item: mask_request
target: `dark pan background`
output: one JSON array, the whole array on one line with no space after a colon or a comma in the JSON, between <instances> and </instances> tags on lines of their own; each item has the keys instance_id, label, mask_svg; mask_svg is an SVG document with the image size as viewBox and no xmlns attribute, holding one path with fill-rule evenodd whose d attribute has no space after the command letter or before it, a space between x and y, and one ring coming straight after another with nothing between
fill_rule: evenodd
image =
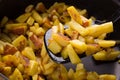
<instances>
[{"instance_id":1,"label":"dark pan background","mask_svg":"<svg viewBox=\"0 0 120 80\"><path fill-rule=\"evenodd\" d=\"M84 9L84 8L88 10L89 16L91 16L91 15L96 17L98 19L103 20L109 18L120 6L120 0L0 0L0 21L3 16L8 16L10 18L14 18L18 16L19 14L23 13L26 6L30 4L37 4L37 3L42 1L46 6L47 8L53 4L55 2L64 2L69 5L73 5L79 8ZM117 22L116 22L115 26L119 26L114 28L116 29L113 30L115 30L114 33L113 33L109 36L111 40L112 39L120 39L119 34L120 31L118 31L119 29L120 20Z\"/></svg>"},{"instance_id":2,"label":"dark pan background","mask_svg":"<svg viewBox=\"0 0 120 80\"><path fill-rule=\"evenodd\" d=\"M16 18L18 15L24 13L24 11L25 7L29 5L30 4L37 4L37 3L42 1L45 5L47 8L53 4L55 2L65 2L66 4L76 6L78 8L85 9L89 10L88 11L89 16L94 16L98 19L103 20L109 18L119 7L120 9L120 0L0 0L0 20L1 20L3 16L7 16L12 19ZM101 74L105 73L109 73L116 74L117 76L117 80L120 80L120 64L117 63L119 62L114 62L100 63L100 64L93 61L92 57L85 57L87 58L83 58L82 60L85 65L85 66L88 71L96 71ZM113 39L120 40L120 20L118 20L114 25L114 32L109 35L108 38L109 39ZM65 64L69 67L70 67L72 66L68 63L69 64Z\"/></svg>"}]
</instances>

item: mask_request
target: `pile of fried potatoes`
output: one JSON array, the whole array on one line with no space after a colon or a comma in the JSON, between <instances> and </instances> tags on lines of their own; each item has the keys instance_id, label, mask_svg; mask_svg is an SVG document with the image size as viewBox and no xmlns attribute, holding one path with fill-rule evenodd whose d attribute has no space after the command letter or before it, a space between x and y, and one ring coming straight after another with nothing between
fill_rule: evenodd
<instances>
[{"instance_id":1,"label":"pile of fried potatoes","mask_svg":"<svg viewBox=\"0 0 120 80\"><path fill-rule=\"evenodd\" d=\"M81 61L78 55L85 53L87 55L93 55L96 60L114 60L120 53L120 51L117 51L112 48L116 43L115 41L111 40L104 40L106 36L107 33L113 32L113 27L112 22L105 23L100 25L92 25L92 18L88 19L86 18L87 14L87 10L85 9L81 10L77 9L73 6L69 6L64 3L54 3L48 10L41 1L35 5L29 5L25 8L25 12L13 20L10 19L6 16L4 16L0 23L0 72L9 78L9 80L63 80L116 80L116 76L111 74L102 74L100 75L96 72L87 72L82 63L80 63ZM55 54L60 53L64 58L68 58L69 57L71 61L71 63L76 64L76 70L73 70L72 68L68 70L61 64L56 63L50 59L45 48L44 42L43 41L45 32L52 27L52 36L50 40L49 41L49 49L55 53ZM69 28L63 29L66 24Z\"/></svg>"}]
</instances>

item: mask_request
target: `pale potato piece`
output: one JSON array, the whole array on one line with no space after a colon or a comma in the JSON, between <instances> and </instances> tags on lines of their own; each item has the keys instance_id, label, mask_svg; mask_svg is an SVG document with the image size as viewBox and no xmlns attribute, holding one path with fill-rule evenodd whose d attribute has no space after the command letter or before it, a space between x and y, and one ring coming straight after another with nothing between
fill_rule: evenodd
<instances>
[{"instance_id":1,"label":"pale potato piece","mask_svg":"<svg viewBox=\"0 0 120 80\"><path fill-rule=\"evenodd\" d=\"M69 27L68 28L64 30L65 34L66 34L72 39L78 39L79 35L78 31L74 30Z\"/></svg>"},{"instance_id":2,"label":"pale potato piece","mask_svg":"<svg viewBox=\"0 0 120 80\"><path fill-rule=\"evenodd\" d=\"M90 26L92 22L92 20L90 19L85 18L87 17L82 16L74 6L71 6L67 8L67 10L72 19L74 20L81 25L85 27Z\"/></svg>"},{"instance_id":3,"label":"pale potato piece","mask_svg":"<svg viewBox=\"0 0 120 80\"><path fill-rule=\"evenodd\" d=\"M34 7L34 5L30 4L32 5L28 5L25 9L25 12L28 13L32 11Z\"/></svg>"},{"instance_id":4,"label":"pale potato piece","mask_svg":"<svg viewBox=\"0 0 120 80\"><path fill-rule=\"evenodd\" d=\"M27 43L27 40L25 36L21 35L15 39L15 40L11 43L20 50L22 50L26 47Z\"/></svg>"},{"instance_id":5,"label":"pale potato piece","mask_svg":"<svg viewBox=\"0 0 120 80\"><path fill-rule=\"evenodd\" d=\"M38 75L33 75L32 78L32 80L38 80Z\"/></svg>"},{"instance_id":6,"label":"pale potato piece","mask_svg":"<svg viewBox=\"0 0 120 80\"><path fill-rule=\"evenodd\" d=\"M111 22L107 22L99 25L93 25L90 27L88 27L86 28L89 33L87 34L94 37L98 37L103 34L105 33L109 33L113 32L113 23Z\"/></svg>"},{"instance_id":7,"label":"pale potato piece","mask_svg":"<svg viewBox=\"0 0 120 80\"><path fill-rule=\"evenodd\" d=\"M85 52L87 56L94 54L99 51L101 51L101 47L97 44L87 44L87 48L86 52Z\"/></svg>"},{"instance_id":8,"label":"pale potato piece","mask_svg":"<svg viewBox=\"0 0 120 80\"><path fill-rule=\"evenodd\" d=\"M68 58L68 48L66 47L65 46L61 52L61 56L65 59L66 58Z\"/></svg>"},{"instance_id":9,"label":"pale potato piece","mask_svg":"<svg viewBox=\"0 0 120 80\"><path fill-rule=\"evenodd\" d=\"M86 78L87 72L84 68L80 68L82 69L78 69L74 74L74 78L76 79L73 80L79 80L77 79L82 80L86 80L87 76Z\"/></svg>"},{"instance_id":10,"label":"pale potato piece","mask_svg":"<svg viewBox=\"0 0 120 80\"><path fill-rule=\"evenodd\" d=\"M0 42L0 54L5 54L3 53L4 51L4 47Z\"/></svg>"},{"instance_id":11,"label":"pale potato piece","mask_svg":"<svg viewBox=\"0 0 120 80\"><path fill-rule=\"evenodd\" d=\"M52 34L58 33L59 31L59 30L58 26L53 26L52 29Z\"/></svg>"},{"instance_id":12,"label":"pale potato piece","mask_svg":"<svg viewBox=\"0 0 120 80\"><path fill-rule=\"evenodd\" d=\"M54 40L50 40L50 42L48 46L48 49L54 53L55 54L59 53L62 49L62 47L53 39Z\"/></svg>"},{"instance_id":13,"label":"pale potato piece","mask_svg":"<svg viewBox=\"0 0 120 80\"><path fill-rule=\"evenodd\" d=\"M39 68L38 62L37 62L34 60L30 60L29 64L26 70L26 71L28 75L32 76L38 73L38 66Z\"/></svg>"},{"instance_id":14,"label":"pale potato piece","mask_svg":"<svg viewBox=\"0 0 120 80\"><path fill-rule=\"evenodd\" d=\"M88 72L87 79L88 80L98 80L99 79L99 75L95 72Z\"/></svg>"},{"instance_id":15,"label":"pale potato piece","mask_svg":"<svg viewBox=\"0 0 120 80\"><path fill-rule=\"evenodd\" d=\"M23 26L27 26L27 23L9 23L5 25L5 27L7 30L11 30L16 28L17 27Z\"/></svg>"},{"instance_id":16,"label":"pale potato piece","mask_svg":"<svg viewBox=\"0 0 120 80\"><path fill-rule=\"evenodd\" d=\"M58 26L59 28L59 32L62 34L64 34L64 25L61 23L60 22Z\"/></svg>"},{"instance_id":17,"label":"pale potato piece","mask_svg":"<svg viewBox=\"0 0 120 80\"><path fill-rule=\"evenodd\" d=\"M44 76L45 75L49 75L50 74L54 72L52 71L54 71L56 67L56 63L55 63L52 61L48 62L48 63L43 65L44 70L43 71Z\"/></svg>"},{"instance_id":18,"label":"pale potato piece","mask_svg":"<svg viewBox=\"0 0 120 80\"><path fill-rule=\"evenodd\" d=\"M32 12L32 16L36 22L39 22L37 23L42 24L43 20L41 16L37 11L33 10Z\"/></svg>"},{"instance_id":19,"label":"pale potato piece","mask_svg":"<svg viewBox=\"0 0 120 80\"><path fill-rule=\"evenodd\" d=\"M43 3L41 2L37 3L37 4L35 8L37 11L41 12L45 12L46 10L46 9Z\"/></svg>"},{"instance_id":20,"label":"pale potato piece","mask_svg":"<svg viewBox=\"0 0 120 80\"><path fill-rule=\"evenodd\" d=\"M13 73L9 78L11 80L23 80L23 77L20 71L16 68Z\"/></svg>"},{"instance_id":21,"label":"pale potato piece","mask_svg":"<svg viewBox=\"0 0 120 80\"><path fill-rule=\"evenodd\" d=\"M50 69L46 69L43 73L45 75L49 75L54 72L54 68L48 68Z\"/></svg>"},{"instance_id":22,"label":"pale potato piece","mask_svg":"<svg viewBox=\"0 0 120 80\"><path fill-rule=\"evenodd\" d=\"M8 21L8 17L6 16L4 16L1 21L0 27L4 27L4 26Z\"/></svg>"},{"instance_id":23,"label":"pale potato piece","mask_svg":"<svg viewBox=\"0 0 120 80\"><path fill-rule=\"evenodd\" d=\"M107 34L108 33L104 33L102 34L97 38L103 40L106 38Z\"/></svg>"},{"instance_id":24,"label":"pale potato piece","mask_svg":"<svg viewBox=\"0 0 120 80\"><path fill-rule=\"evenodd\" d=\"M43 58L47 55L46 47L45 49L45 44L43 43L40 55L41 55L42 59Z\"/></svg>"},{"instance_id":25,"label":"pale potato piece","mask_svg":"<svg viewBox=\"0 0 120 80\"><path fill-rule=\"evenodd\" d=\"M25 48L22 52L22 54L31 60L35 60L36 59L35 54L32 48L30 47L25 47Z\"/></svg>"},{"instance_id":26,"label":"pale potato piece","mask_svg":"<svg viewBox=\"0 0 120 80\"><path fill-rule=\"evenodd\" d=\"M96 60L106 60L106 58L107 52L103 50L104 51L100 51L95 54L93 54L93 56L95 59Z\"/></svg>"},{"instance_id":27,"label":"pale potato piece","mask_svg":"<svg viewBox=\"0 0 120 80\"><path fill-rule=\"evenodd\" d=\"M89 35L87 34L89 33L88 29L85 28L75 21L73 20L72 19L69 23L69 26L74 30L78 31L79 34L83 36Z\"/></svg>"},{"instance_id":28,"label":"pale potato piece","mask_svg":"<svg viewBox=\"0 0 120 80\"><path fill-rule=\"evenodd\" d=\"M70 40L67 36L61 34L55 33L57 34L53 34L52 37L57 43L64 47L68 45Z\"/></svg>"},{"instance_id":29,"label":"pale potato piece","mask_svg":"<svg viewBox=\"0 0 120 80\"><path fill-rule=\"evenodd\" d=\"M12 71L12 67L4 67L2 73L3 71L3 74L7 76L7 77L11 75Z\"/></svg>"},{"instance_id":30,"label":"pale potato piece","mask_svg":"<svg viewBox=\"0 0 120 80\"><path fill-rule=\"evenodd\" d=\"M6 55L2 57L2 61L9 66L14 67L12 66L17 66L20 62L19 58L14 55ZM11 63L12 63L12 64L11 65Z\"/></svg>"},{"instance_id":31,"label":"pale potato piece","mask_svg":"<svg viewBox=\"0 0 120 80\"><path fill-rule=\"evenodd\" d=\"M68 46L67 44L68 51L68 55L72 64L76 64L81 62L81 60L77 54L74 50L71 44L69 44Z\"/></svg>"},{"instance_id":32,"label":"pale potato piece","mask_svg":"<svg viewBox=\"0 0 120 80\"><path fill-rule=\"evenodd\" d=\"M84 64L80 63L78 63L76 67L76 71L78 71L82 69L84 69L85 71Z\"/></svg>"},{"instance_id":33,"label":"pale potato piece","mask_svg":"<svg viewBox=\"0 0 120 80\"><path fill-rule=\"evenodd\" d=\"M67 35L71 37L73 35L73 31L75 31L69 27L68 28L63 31L67 34Z\"/></svg>"},{"instance_id":34,"label":"pale potato piece","mask_svg":"<svg viewBox=\"0 0 120 80\"><path fill-rule=\"evenodd\" d=\"M16 17L16 21L20 23L24 23L31 15L31 13L25 13L21 15L17 18Z\"/></svg>"},{"instance_id":35,"label":"pale potato piece","mask_svg":"<svg viewBox=\"0 0 120 80\"><path fill-rule=\"evenodd\" d=\"M102 80L116 80L116 76L111 74L103 74L99 76L99 79Z\"/></svg>"},{"instance_id":36,"label":"pale potato piece","mask_svg":"<svg viewBox=\"0 0 120 80\"><path fill-rule=\"evenodd\" d=\"M22 73L24 73L25 68L23 64L21 63L19 63L17 67L18 70Z\"/></svg>"},{"instance_id":37,"label":"pale potato piece","mask_svg":"<svg viewBox=\"0 0 120 80\"><path fill-rule=\"evenodd\" d=\"M114 51L110 52L107 56L107 60L115 60L117 57L118 56L120 55L120 51Z\"/></svg>"},{"instance_id":38,"label":"pale potato piece","mask_svg":"<svg viewBox=\"0 0 120 80\"><path fill-rule=\"evenodd\" d=\"M111 40L99 40L98 43L101 47L106 48L115 46L116 42L117 41Z\"/></svg>"},{"instance_id":39,"label":"pale potato piece","mask_svg":"<svg viewBox=\"0 0 120 80\"><path fill-rule=\"evenodd\" d=\"M67 10L71 17L72 18L77 22L80 24L82 24L82 20L79 13L74 6L71 6L67 8Z\"/></svg>"},{"instance_id":40,"label":"pale potato piece","mask_svg":"<svg viewBox=\"0 0 120 80\"><path fill-rule=\"evenodd\" d=\"M78 40L71 40L70 43L73 47L79 50L79 52L83 53L84 52L87 50L87 46L86 43ZM78 52L78 54L79 54L79 53Z\"/></svg>"},{"instance_id":41,"label":"pale potato piece","mask_svg":"<svg viewBox=\"0 0 120 80\"><path fill-rule=\"evenodd\" d=\"M36 27L37 25L30 27L30 31L32 31L35 35L39 36L43 36L45 34L45 30L41 27Z\"/></svg>"},{"instance_id":42,"label":"pale potato piece","mask_svg":"<svg viewBox=\"0 0 120 80\"><path fill-rule=\"evenodd\" d=\"M71 67L68 72L68 76L69 80L74 80L74 71Z\"/></svg>"},{"instance_id":43,"label":"pale potato piece","mask_svg":"<svg viewBox=\"0 0 120 80\"><path fill-rule=\"evenodd\" d=\"M35 20L31 17L29 17L27 21L27 24L31 26L32 24L33 26L34 21Z\"/></svg>"}]
</instances>

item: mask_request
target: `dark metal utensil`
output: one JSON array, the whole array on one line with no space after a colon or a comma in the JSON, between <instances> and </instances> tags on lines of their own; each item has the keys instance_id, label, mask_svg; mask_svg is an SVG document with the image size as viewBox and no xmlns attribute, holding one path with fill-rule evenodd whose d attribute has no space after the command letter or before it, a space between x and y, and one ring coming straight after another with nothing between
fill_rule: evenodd
<instances>
[{"instance_id":1,"label":"dark metal utensil","mask_svg":"<svg viewBox=\"0 0 120 80\"><path fill-rule=\"evenodd\" d=\"M6 76L1 73L0 74L0 80L9 80Z\"/></svg>"},{"instance_id":2,"label":"dark metal utensil","mask_svg":"<svg viewBox=\"0 0 120 80\"><path fill-rule=\"evenodd\" d=\"M50 29L45 33L44 37L44 41L46 49L48 53L52 60L58 63L66 63L71 61L67 58L68 59L63 59L63 57L54 55L54 53L48 49L48 40L50 39L52 30ZM106 20L108 21L103 21L97 20L93 22L96 24L101 24L106 22L111 21L114 23L120 19L120 7L111 17ZM82 55L82 57L83 57L83 56Z\"/></svg>"}]
</instances>

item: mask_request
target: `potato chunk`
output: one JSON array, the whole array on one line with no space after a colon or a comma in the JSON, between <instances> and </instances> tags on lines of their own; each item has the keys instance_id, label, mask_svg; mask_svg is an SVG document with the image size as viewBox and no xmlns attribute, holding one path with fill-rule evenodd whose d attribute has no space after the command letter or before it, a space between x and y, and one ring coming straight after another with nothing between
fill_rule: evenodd
<instances>
[{"instance_id":1,"label":"potato chunk","mask_svg":"<svg viewBox=\"0 0 120 80\"><path fill-rule=\"evenodd\" d=\"M38 12L34 10L32 13L32 18L33 16L34 20L40 24L42 24L43 20L39 13Z\"/></svg>"},{"instance_id":2,"label":"potato chunk","mask_svg":"<svg viewBox=\"0 0 120 80\"><path fill-rule=\"evenodd\" d=\"M100 46L104 48L111 47L115 46L116 42L112 40L99 40L98 43Z\"/></svg>"},{"instance_id":3,"label":"potato chunk","mask_svg":"<svg viewBox=\"0 0 120 80\"><path fill-rule=\"evenodd\" d=\"M7 24L5 27L8 32L11 32L18 35L22 34L26 34L25 33L27 29L27 24L25 23L10 23L12 24Z\"/></svg>"},{"instance_id":4,"label":"potato chunk","mask_svg":"<svg viewBox=\"0 0 120 80\"><path fill-rule=\"evenodd\" d=\"M38 69L39 65L38 67L38 62L34 61L35 60L30 60L30 62L27 69L26 68L27 74L32 76L38 73Z\"/></svg>"},{"instance_id":5,"label":"potato chunk","mask_svg":"<svg viewBox=\"0 0 120 80\"><path fill-rule=\"evenodd\" d=\"M76 64L80 62L81 62L81 60L77 54L74 50L71 44L70 44L67 46L68 50L68 55L72 64Z\"/></svg>"},{"instance_id":6,"label":"potato chunk","mask_svg":"<svg viewBox=\"0 0 120 80\"><path fill-rule=\"evenodd\" d=\"M8 66L12 66L13 67L18 65L20 61L19 58L18 58L14 55L4 55L6 56L2 57L2 61Z\"/></svg>"},{"instance_id":7,"label":"potato chunk","mask_svg":"<svg viewBox=\"0 0 120 80\"><path fill-rule=\"evenodd\" d=\"M24 49L25 48L27 44L27 40L25 36L22 35L20 36L13 41L12 44L16 47L17 47L19 51L20 49L20 51Z\"/></svg>"},{"instance_id":8,"label":"potato chunk","mask_svg":"<svg viewBox=\"0 0 120 80\"><path fill-rule=\"evenodd\" d=\"M72 19L74 20L81 25L86 27L90 25L91 23L91 19L89 20L85 17L81 15L78 11L74 6L71 6L67 8L67 10Z\"/></svg>"},{"instance_id":9,"label":"potato chunk","mask_svg":"<svg viewBox=\"0 0 120 80\"><path fill-rule=\"evenodd\" d=\"M23 80L23 77L20 71L16 68L13 73L9 78L11 80Z\"/></svg>"},{"instance_id":10,"label":"potato chunk","mask_svg":"<svg viewBox=\"0 0 120 80\"><path fill-rule=\"evenodd\" d=\"M59 53L61 51L62 47L53 39L54 40L51 40L49 45L48 46L49 49L55 54Z\"/></svg>"},{"instance_id":11,"label":"potato chunk","mask_svg":"<svg viewBox=\"0 0 120 80\"><path fill-rule=\"evenodd\" d=\"M79 13L74 6L71 6L67 8L67 10L71 17L72 18L77 22L80 24L82 24L82 20Z\"/></svg>"},{"instance_id":12,"label":"potato chunk","mask_svg":"<svg viewBox=\"0 0 120 80\"><path fill-rule=\"evenodd\" d=\"M67 36L60 34L56 34L58 33L54 34L52 35L54 36L52 36L54 40L60 44L60 45L64 47L68 45L69 44L69 40L70 40Z\"/></svg>"},{"instance_id":13,"label":"potato chunk","mask_svg":"<svg viewBox=\"0 0 120 80\"><path fill-rule=\"evenodd\" d=\"M105 51L102 51L98 52L92 56L96 59L94 60L106 60L106 56L107 52Z\"/></svg>"},{"instance_id":14,"label":"potato chunk","mask_svg":"<svg viewBox=\"0 0 120 80\"><path fill-rule=\"evenodd\" d=\"M115 75L103 74L99 76L100 80L116 80L116 76Z\"/></svg>"},{"instance_id":15,"label":"potato chunk","mask_svg":"<svg viewBox=\"0 0 120 80\"><path fill-rule=\"evenodd\" d=\"M79 50L80 53L82 53L86 51L87 49L87 45L85 44L86 43L78 40L71 40L70 42L72 46L78 50Z\"/></svg>"},{"instance_id":16,"label":"potato chunk","mask_svg":"<svg viewBox=\"0 0 120 80\"><path fill-rule=\"evenodd\" d=\"M32 13L25 13L21 15L17 18L16 17L16 21L20 23L24 23L29 17L31 14Z\"/></svg>"},{"instance_id":17,"label":"potato chunk","mask_svg":"<svg viewBox=\"0 0 120 80\"><path fill-rule=\"evenodd\" d=\"M109 33L113 32L113 23L112 22L108 22L100 25L94 25L90 27L85 28L89 31L88 35L95 37L99 37L101 35L105 33Z\"/></svg>"},{"instance_id":18,"label":"potato chunk","mask_svg":"<svg viewBox=\"0 0 120 80\"><path fill-rule=\"evenodd\" d=\"M86 29L75 21L73 20L72 19L69 23L70 28L71 28L76 31L81 35L84 36L88 35L88 30Z\"/></svg>"},{"instance_id":19,"label":"potato chunk","mask_svg":"<svg viewBox=\"0 0 120 80\"><path fill-rule=\"evenodd\" d=\"M35 60L36 59L35 54L32 48L30 47L26 47L22 52L23 55L32 60Z\"/></svg>"}]
</instances>

